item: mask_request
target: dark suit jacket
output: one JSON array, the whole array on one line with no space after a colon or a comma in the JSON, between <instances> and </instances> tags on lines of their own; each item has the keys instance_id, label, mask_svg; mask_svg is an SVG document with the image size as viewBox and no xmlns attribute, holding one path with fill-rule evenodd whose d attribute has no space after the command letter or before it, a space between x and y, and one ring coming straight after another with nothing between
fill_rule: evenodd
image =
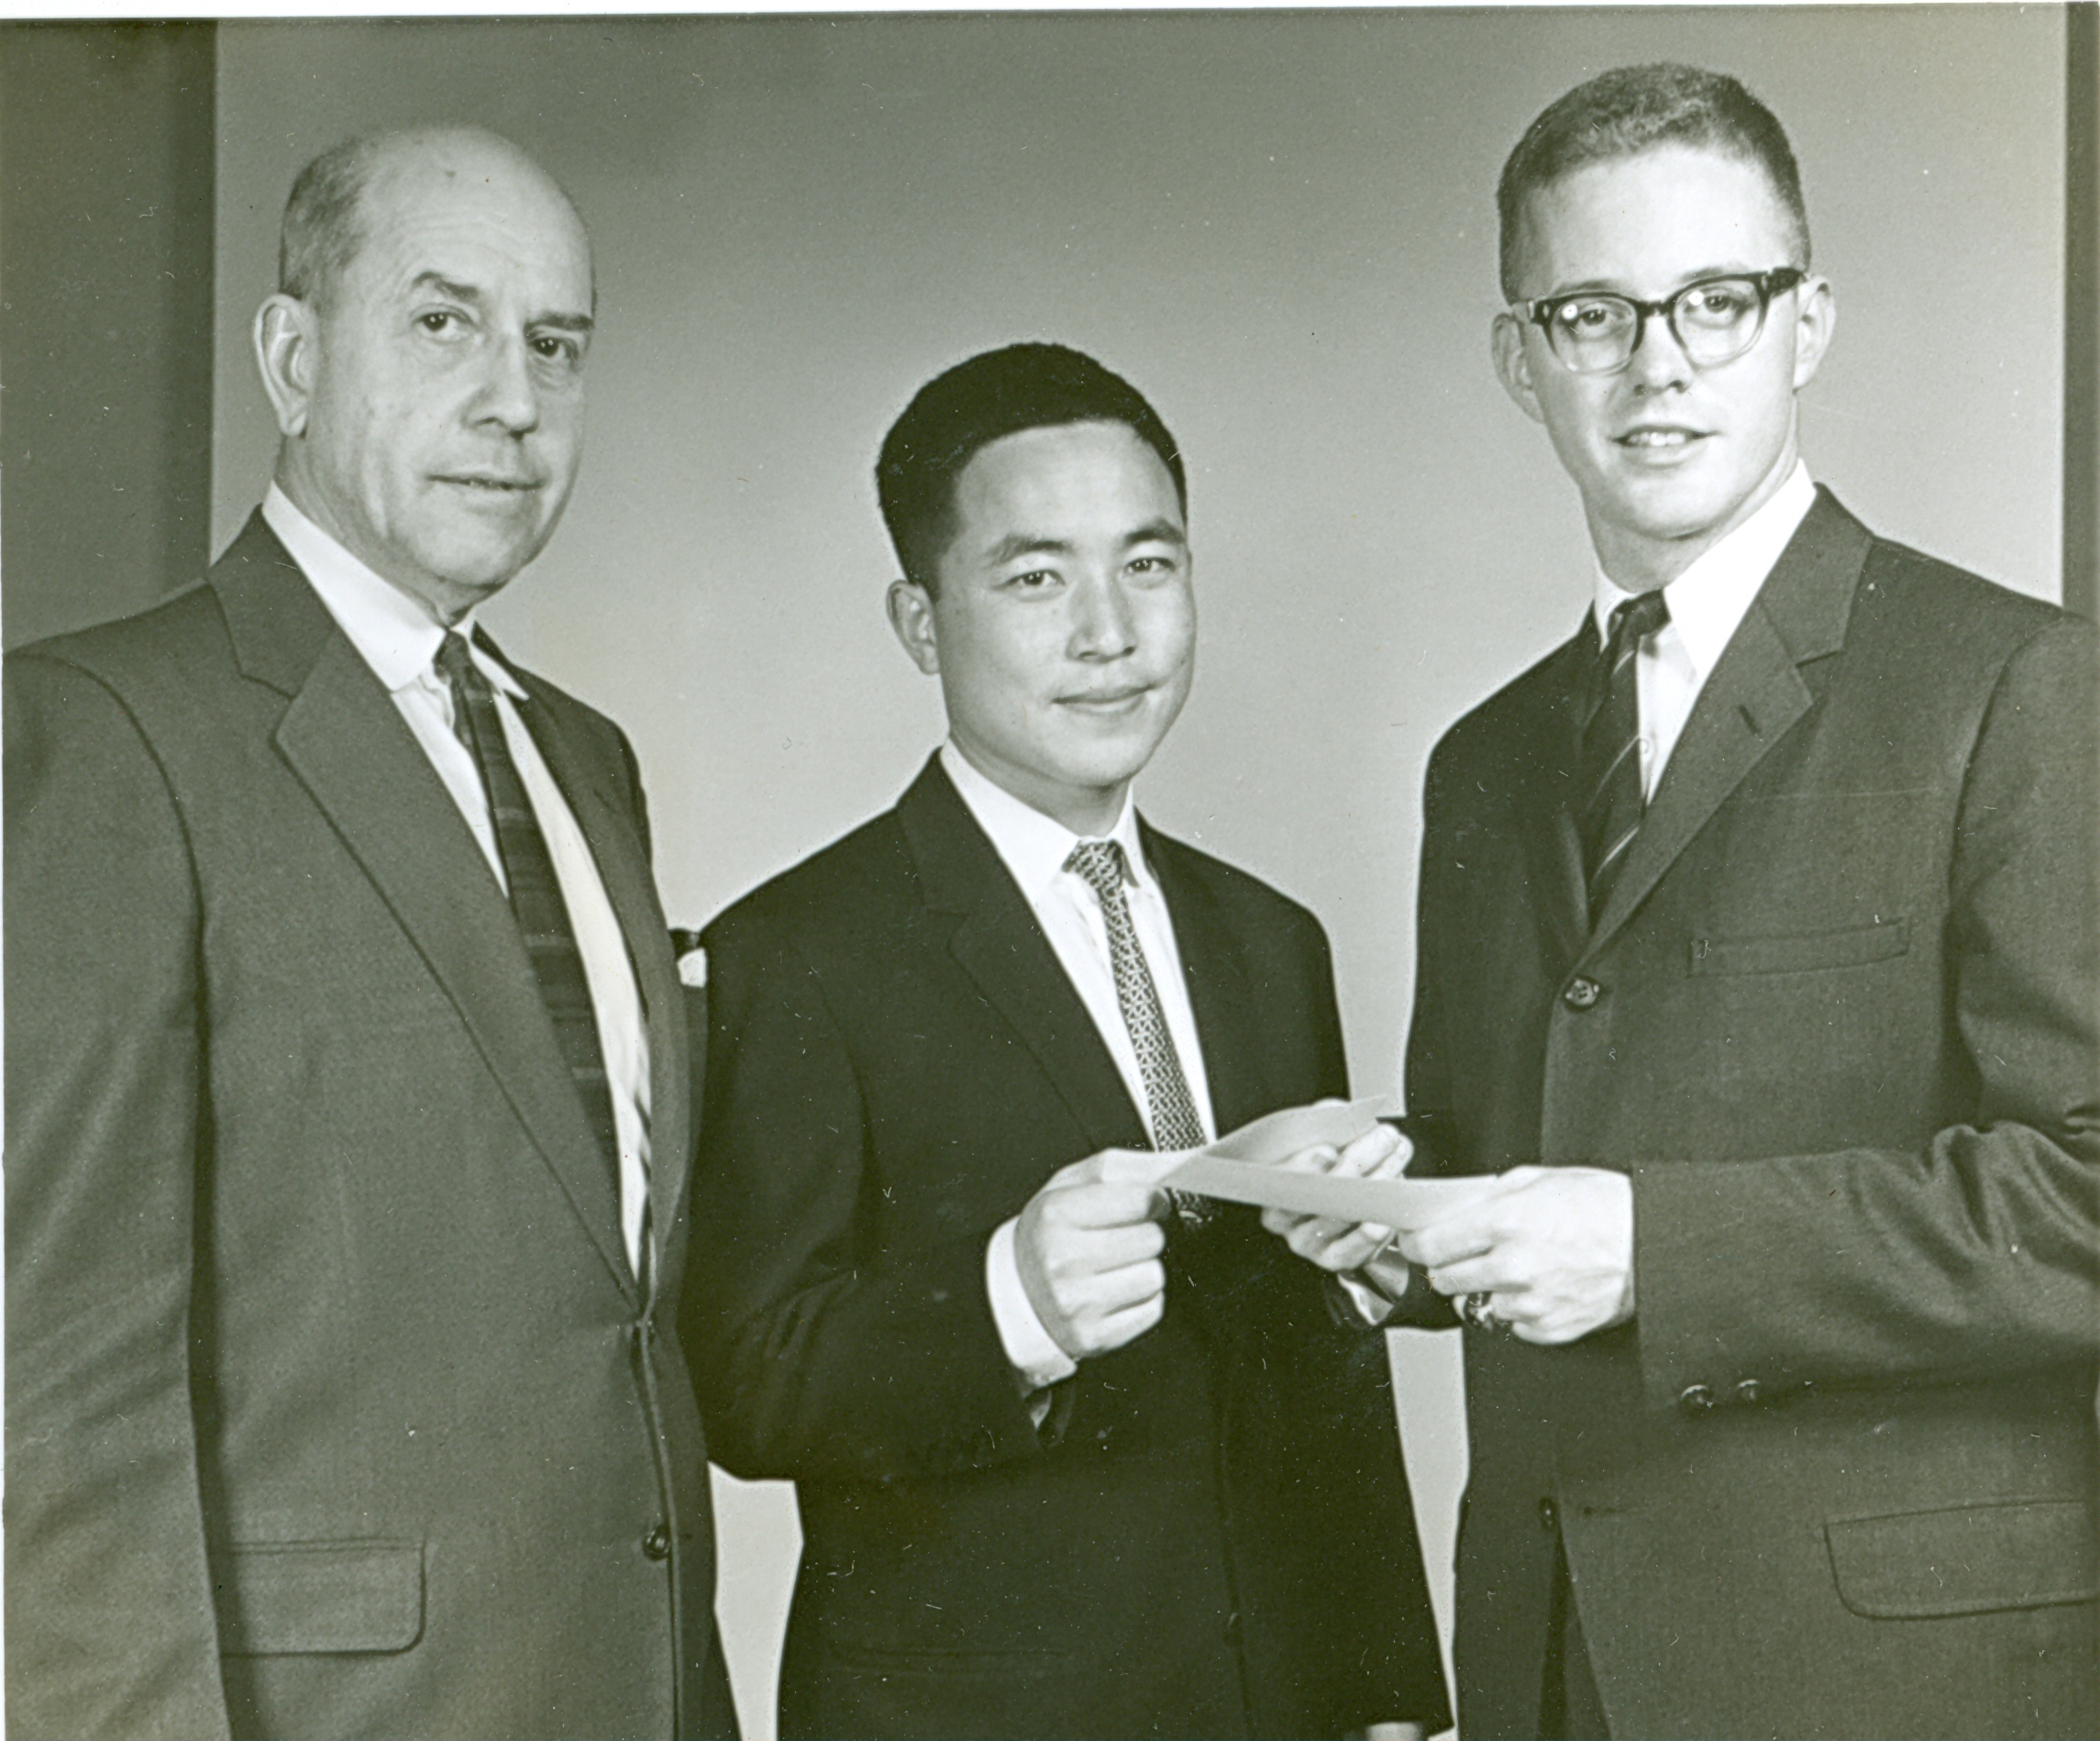
<instances>
[{"instance_id":1,"label":"dark suit jacket","mask_svg":"<svg viewBox=\"0 0 2100 1741\"><path fill-rule=\"evenodd\" d=\"M608 721L529 678L546 756L591 846L629 945L649 1025L658 1300L638 1292L620 1245L613 1182L572 1087L505 900L447 792L383 691L258 516L199 587L141 616L31 648L7 661L6 1658L9 1727L18 1735L673 1735L729 1724L712 1636L712 1545L701 1424L668 1307L682 1269L690 1123L683 1006L650 876L635 762Z\"/></svg>"},{"instance_id":2,"label":"dark suit jacket","mask_svg":"<svg viewBox=\"0 0 2100 1741\"><path fill-rule=\"evenodd\" d=\"M1419 993L1407 1071L1411 1114L1431 1165L1464 1173L1538 1161L1618 1168L1634 1180L1636 1321L1557 1351L1467 1333L1472 1470L1460 1538L1457 1653L1462 1725L1476 1737L1534 1734L1554 1536L1561 1538L1613 1733L1627 1736L2089 1735L2100 1701L2094 1661L2096 1036L2094 664L2092 626L1873 537L1825 493L1791 542L1699 696L1596 934L1584 937L1579 852L1567 808L1586 637L1578 636L1452 729L1428 773Z\"/></svg>"},{"instance_id":3,"label":"dark suit jacket","mask_svg":"<svg viewBox=\"0 0 2100 1741\"><path fill-rule=\"evenodd\" d=\"M1238 1210L1172 1253L1166 1318L1127 1347L1083 1364L1039 1434L1006 1359L986 1297L987 1239L1060 1167L1111 1146L1144 1147L1144 1126L1114 1064L1019 889L936 763L886 814L736 904L709 928L710 1060L687 1328L720 1460L736 1473L796 1479L806 1540L783 1666L782 1734L791 1736L1316 1736L1380 1718L1442 1718L1441 1672L1393 1421L1382 1339L1337 1328L1318 1274ZM1170 906L1221 1127L1344 1089L1344 1061L1325 941L1311 915L1243 873L1148 830L1145 849Z\"/></svg>"}]
</instances>

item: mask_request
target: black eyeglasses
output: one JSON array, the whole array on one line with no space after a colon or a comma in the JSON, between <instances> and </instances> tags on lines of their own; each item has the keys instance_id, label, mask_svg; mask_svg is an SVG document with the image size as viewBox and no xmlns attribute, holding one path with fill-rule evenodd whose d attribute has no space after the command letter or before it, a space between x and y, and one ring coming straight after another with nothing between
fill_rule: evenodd
<instances>
[{"instance_id":1,"label":"black eyeglasses","mask_svg":"<svg viewBox=\"0 0 2100 1741\"><path fill-rule=\"evenodd\" d=\"M1586 374L1610 374L1625 368L1640 346L1651 316L1663 316L1677 344L1693 366L1706 368L1728 362L1750 350L1761 335L1772 300L1801 283L1808 275L1804 269L1786 266L1752 274L1730 275L1699 280L1661 301L1647 301L1610 293L1582 292L1516 305L1513 311L1542 328L1557 359L1573 371Z\"/></svg>"}]
</instances>

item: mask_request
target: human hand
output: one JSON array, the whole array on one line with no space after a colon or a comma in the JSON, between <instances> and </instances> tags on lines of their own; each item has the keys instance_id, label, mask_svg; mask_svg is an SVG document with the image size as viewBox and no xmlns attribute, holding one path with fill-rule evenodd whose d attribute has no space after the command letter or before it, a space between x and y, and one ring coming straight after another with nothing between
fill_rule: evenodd
<instances>
[{"instance_id":1,"label":"human hand","mask_svg":"<svg viewBox=\"0 0 2100 1741\"><path fill-rule=\"evenodd\" d=\"M1285 1240L1295 1254L1334 1274L1356 1271L1392 1239L1393 1228L1375 1224L1354 1223L1268 1207L1262 1214L1263 1227ZM1385 1179L1398 1177L1413 1156L1412 1145L1393 1126L1382 1123L1339 1152L1324 1145L1303 1150L1282 1164L1288 1170L1322 1172L1338 1176Z\"/></svg>"},{"instance_id":2,"label":"human hand","mask_svg":"<svg viewBox=\"0 0 2100 1741\"><path fill-rule=\"evenodd\" d=\"M1043 1327L1071 1359L1079 1360L1124 1346L1158 1323L1164 1310L1163 1230L1156 1221L1167 1200L1150 1177L1171 1170L1177 1157L1152 1157L1137 1151L1110 1150L1062 1168L1041 1188L1019 1214L1015 1230L1015 1259L1024 1291Z\"/></svg>"},{"instance_id":3,"label":"human hand","mask_svg":"<svg viewBox=\"0 0 2100 1741\"><path fill-rule=\"evenodd\" d=\"M1489 1293L1495 1317L1529 1343L1561 1346L1634 1316L1632 1198L1630 1180L1622 1173L1594 1168L1525 1166L1501 1175L1498 1189L1397 1240L1400 1255L1427 1270L1431 1286L1446 1296Z\"/></svg>"}]
</instances>

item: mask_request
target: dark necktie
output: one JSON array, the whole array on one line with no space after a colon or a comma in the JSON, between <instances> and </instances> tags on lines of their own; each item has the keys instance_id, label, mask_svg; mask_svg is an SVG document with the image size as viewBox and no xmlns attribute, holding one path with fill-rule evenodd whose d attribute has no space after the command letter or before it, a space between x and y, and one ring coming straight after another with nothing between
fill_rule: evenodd
<instances>
[{"instance_id":1,"label":"dark necktie","mask_svg":"<svg viewBox=\"0 0 2100 1741\"><path fill-rule=\"evenodd\" d=\"M1121 844L1111 840L1079 841L1065 862L1064 869L1081 877L1097 893L1104 920L1118 1004L1136 1056L1149 1110L1154 1148L1170 1150L1201 1147L1207 1140L1135 931L1124 890L1125 862ZM1184 1219L1201 1220L1208 1214L1208 1200L1173 1192L1174 1205Z\"/></svg>"},{"instance_id":2,"label":"dark necktie","mask_svg":"<svg viewBox=\"0 0 2100 1741\"><path fill-rule=\"evenodd\" d=\"M1597 704L1583 732L1580 759L1581 806L1578 816L1590 924L1593 929L1605 907L1641 823L1645 801L1639 751L1640 724L1636 659L1641 643L1667 624L1670 612L1659 590L1628 598L1614 609L1597 678Z\"/></svg>"},{"instance_id":3,"label":"dark necktie","mask_svg":"<svg viewBox=\"0 0 2100 1741\"><path fill-rule=\"evenodd\" d=\"M611 1093L589 982L546 840L508 746L492 690L459 633L448 633L434 663L454 697L454 729L475 758L484 790L514 918L586 1116L617 1180L618 1154Z\"/></svg>"}]
</instances>

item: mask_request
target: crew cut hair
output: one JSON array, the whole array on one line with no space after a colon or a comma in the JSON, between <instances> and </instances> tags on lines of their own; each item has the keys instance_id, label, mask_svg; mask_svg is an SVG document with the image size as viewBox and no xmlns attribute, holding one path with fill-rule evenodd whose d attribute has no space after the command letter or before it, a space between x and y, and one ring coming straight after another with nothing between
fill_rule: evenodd
<instances>
[{"instance_id":1,"label":"crew cut hair","mask_svg":"<svg viewBox=\"0 0 2100 1741\"><path fill-rule=\"evenodd\" d=\"M958 476L979 450L996 440L1025 430L1082 423L1122 423L1156 452L1170 474L1183 515L1187 513L1187 478L1176 441L1151 405L1132 384L1087 354L1056 343L1026 342L980 353L948 370L921 388L887 433L875 471L880 510L906 578L932 594L938 593L938 563L957 530L954 492Z\"/></svg>"},{"instance_id":2,"label":"crew cut hair","mask_svg":"<svg viewBox=\"0 0 2100 1741\"><path fill-rule=\"evenodd\" d=\"M1509 157L1498 185L1500 287L1506 302L1517 299L1529 197L1580 167L1666 145L1695 146L1732 155L1762 168L1790 219L1798 258L1785 264L1810 266L1809 227L1797 162L1782 125L1772 112L1733 76L1677 63L1663 62L1610 70L1566 93L1537 116Z\"/></svg>"},{"instance_id":3,"label":"crew cut hair","mask_svg":"<svg viewBox=\"0 0 2100 1741\"><path fill-rule=\"evenodd\" d=\"M320 305L326 303L366 240L362 209L364 194L379 153L379 138L369 134L345 139L308 161L294 179L282 216L280 239L278 289L282 294Z\"/></svg>"}]
</instances>

